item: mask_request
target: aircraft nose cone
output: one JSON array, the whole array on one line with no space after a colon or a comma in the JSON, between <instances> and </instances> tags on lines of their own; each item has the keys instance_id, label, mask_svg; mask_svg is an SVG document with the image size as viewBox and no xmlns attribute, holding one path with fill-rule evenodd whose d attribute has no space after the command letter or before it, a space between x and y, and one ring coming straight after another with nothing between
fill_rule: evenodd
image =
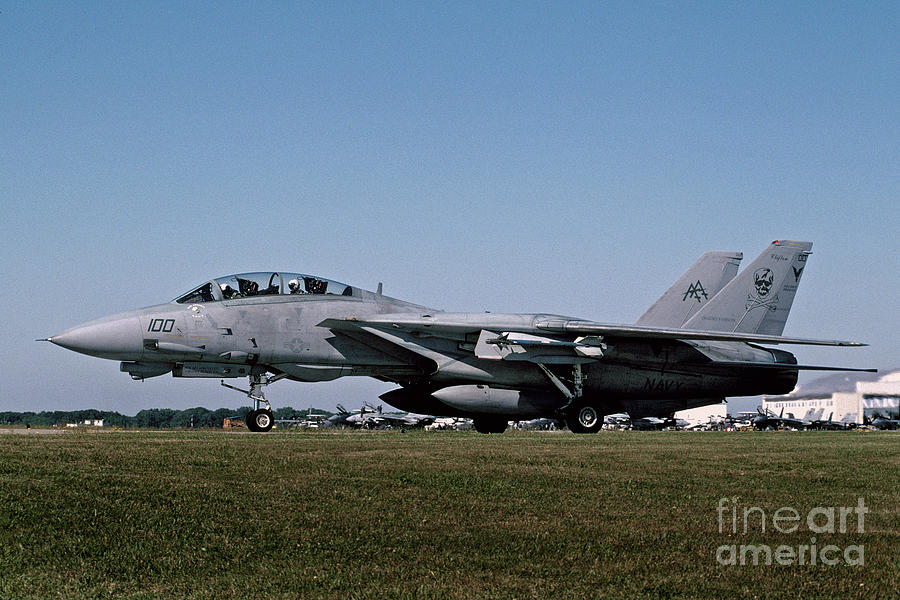
<instances>
[{"instance_id":1,"label":"aircraft nose cone","mask_svg":"<svg viewBox=\"0 0 900 600\"><path fill-rule=\"evenodd\" d=\"M136 316L113 316L89 322L66 331L48 339L54 344L73 351L97 357L118 360L139 360L142 352L142 338L139 320Z\"/></svg>"}]
</instances>

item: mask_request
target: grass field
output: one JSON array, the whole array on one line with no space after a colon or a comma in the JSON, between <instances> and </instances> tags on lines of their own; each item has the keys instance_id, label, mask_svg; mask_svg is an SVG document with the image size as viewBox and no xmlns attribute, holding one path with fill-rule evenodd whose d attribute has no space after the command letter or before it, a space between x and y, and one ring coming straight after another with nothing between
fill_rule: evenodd
<instances>
[{"instance_id":1,"label":"grass field","mask_svg":"<svg viewBox=\"0 0 900 600\"><path fill-rule=\"evenodd\" d=\"M235 433L128 432L0 435L0 595L4 598L156 597L413 598L900 598L900 433L760 433L614 432L580 436L567 433L514 433L487 436L464 432L384 432ZM816 536L818 548L855 546L864 547L864 565L846 564L720 565L716 554L721 545L742 544L800 547ZM864 533L857 532L857 516L849 516L847 532L812 534L804 518L813 507L856 506L859 498L865 501ZM793 507L801 516L798 532L778 533L770 517L779 507ZM733 534L729 503L721 533L716 507L722 498L737 498L738 534ZM742 535L743 508L753 506L769 514L765 534L751 512L749 534Z\"/></svg>"}]
</instances>

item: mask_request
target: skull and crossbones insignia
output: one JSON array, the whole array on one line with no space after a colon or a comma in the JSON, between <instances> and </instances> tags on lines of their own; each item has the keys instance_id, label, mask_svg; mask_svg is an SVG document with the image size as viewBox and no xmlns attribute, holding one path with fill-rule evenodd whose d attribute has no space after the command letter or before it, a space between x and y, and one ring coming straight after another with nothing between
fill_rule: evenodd
<instances>
[{"instance_id":1,"label":"skull and crossbones insignia","mask_svg":"<svg viewBox=\"0 0 900 600\"><path fill-rule=\"evenodd\" d=\"M754 272L754 284L757 294L760 299L765 299L771 291L774 280L774 275L771 269L767 268L761 268Z\"/></svg>"},{"instance_id":2,"label":"skull and crossbones insignia","mask_svg":"<svg viewBox=\"0 0 900 600\"><path fill-rule=\"evenodd\" d=\"M746 309L750 310L758 307L762 307L770 311L776 311L778 300L778 295L770 296L773 290L774 282L774 274L772 270L768 268L760 268L754 272L754 278L753 283L756 294L755 299L752 295L748 295Z\"/></svg>"}]
</instances>

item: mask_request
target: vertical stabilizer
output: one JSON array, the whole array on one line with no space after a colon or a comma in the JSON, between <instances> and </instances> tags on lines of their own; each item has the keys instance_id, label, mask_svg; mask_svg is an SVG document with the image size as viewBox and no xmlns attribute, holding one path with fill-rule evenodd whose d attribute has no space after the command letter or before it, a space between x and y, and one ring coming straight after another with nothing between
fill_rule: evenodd
<instances>
[{"instance_id":1,"label":"vertical stabilizer","mask_svg":"<svg viewBox=\"0 0 900 600\"><path fill-rule=\"evenodd\" d=\"M743 255L739 252L711 251L703 254L693 264L636 322L636 325L675 328L680 328L701 308L721 290L736 274Z\"/></svg>"},{"instance_id":2,"label":"vertical stabilizer","mask_svg":"<svg viewBox=\"0 0 900 600\"><path fill-rule=\"evenodd\" d=\"M781 335L783 331L802 274L812 246L812 242L785 241L774 241L764 252L724 287L716 297L704 306L684 325L686 329Z\"/></svg>"}]
</instances>

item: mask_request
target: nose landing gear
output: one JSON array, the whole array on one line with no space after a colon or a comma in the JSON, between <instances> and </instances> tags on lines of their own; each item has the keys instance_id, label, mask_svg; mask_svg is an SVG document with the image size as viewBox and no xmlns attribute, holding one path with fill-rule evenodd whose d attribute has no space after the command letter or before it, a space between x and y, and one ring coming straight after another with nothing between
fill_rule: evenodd
<instances>
[{"instance_id":1,"label":"nose landing gear","mask_svg":"<svg viewBox=\"0 0 900 600\"><path fill-rule=\"evenodd\" d=\"M274 419L273 414L270 408L258 409L252 410L247 414L245 422L248 430L252 432L266 432L270 430L274 423Z\"/></svg>"},{"instance_id":2,"label":"nose landing gear","mask_svg":"<svg viewBox=\"0 0 900 600\"><path fill-rule=\"evenodd\" d=\"M272 429L274 422L274 416L269 403L266 399L264 389L267 385L287 376L281 373L270 378L264 373L262 374L253 374L249 375L250 390L244 390L220 381L222 386L244 393L253 401L253 409L247 414L245 422L248 430L252 432L266 432Z\"/></svg>"}]
</instances>

